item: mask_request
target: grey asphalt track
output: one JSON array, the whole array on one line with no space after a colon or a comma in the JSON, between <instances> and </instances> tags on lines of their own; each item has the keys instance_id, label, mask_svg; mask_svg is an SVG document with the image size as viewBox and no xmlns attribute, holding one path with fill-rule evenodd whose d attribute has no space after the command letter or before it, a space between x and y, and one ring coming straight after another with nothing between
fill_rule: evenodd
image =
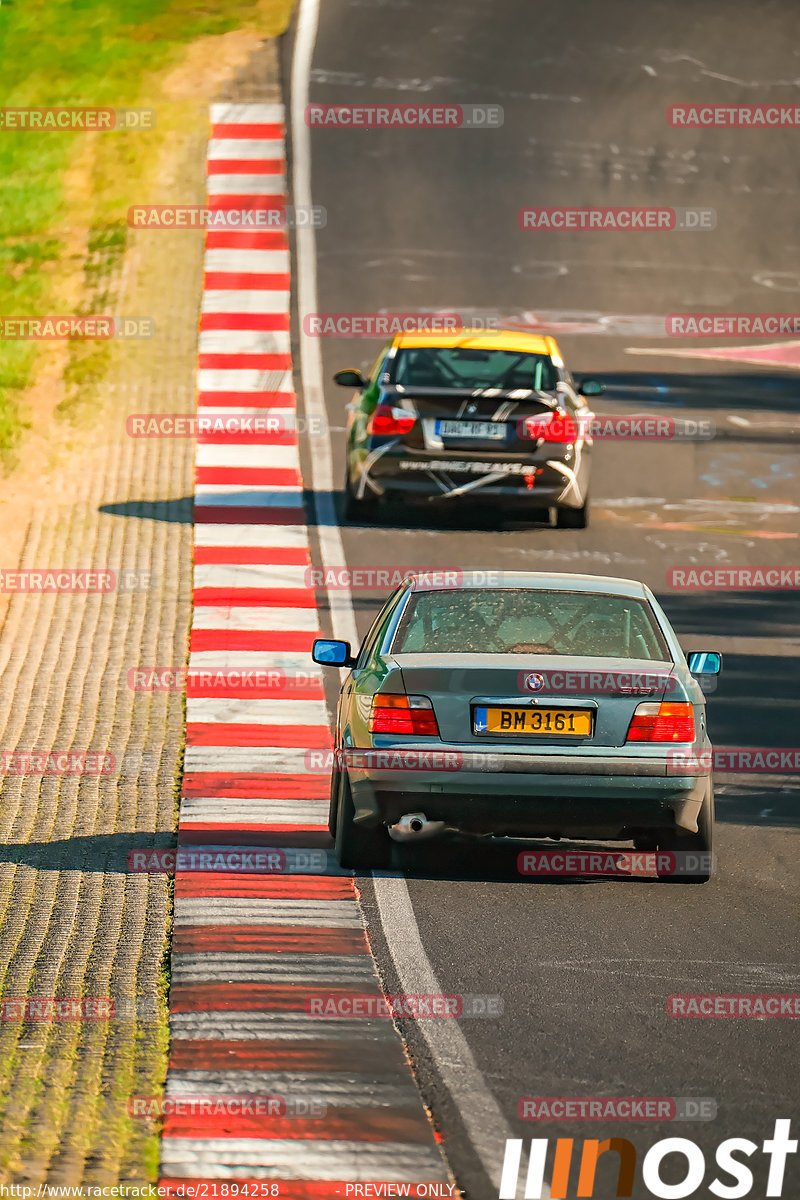
<instances>
[{"instance_id":1,"label":"grey asphalt track","mask_svg":"<svg viewBox=\"0 0 800 1200\"><path fill-rule=\"evenodd\" d=\"M347 526L343 538L349 565L573 570L642 578L657 592L688 650L723 646L727 665L709 704L710 733L719 746L799 746L797 676L800 630L796 592L679 593L666 586L669 566L797 565L800 375L769 368L627 353L629 347L683 348L702 343L623 335L619 318L687 311L791 312L800 298L800 240L797 225L798 130L674 129L665 118L672 103L793 102L797 95L796 15L791 4L671 0L669 4L426 0L325 0L315 54L310 97L318 103L492 103L504 106L503 128L483 131L317 130L312 133L313 198L329 215L317 238L320 312L477 308L508 315L556 310L567 324L585 313L617 316L611 333L558 335L573 374L604 377L610 386L597 411L711 417L720 435L705 443L606 442L595 445L591 526L582 532L503 522L484 507L450 513L391 511L382 525ZM661 1137L687 1136L701 1146L710 1165L699 1196L709 1196L715 1146L729 1136L761 1141L797 1109L796 1026L791 1020L675 1020L665 1014L669 994L800 992L797 953L798 779L725 774L717 787L719 874L705 887L671 887L643 881L521 882L508 852L455 851L428 858L408 884L423 944L445 992L501 993L503 1018L461 1022L473 1055L516 1136L628 1137L641 1153ZM516 222L520 207L563 205L710 205L718 215L713 233L523 232ZM716 1120L689 1124L533 1123L516 1118L522 1096L601 1095L716 1098ZM489 1198L493 1192L418 1031L407 1021L410 1053L458 1181L470 1196ZM326 381L338 367L369 365L381 343L327 338L322 347ZM377 593L353 595L360 633L365 632L381 601ZM397 982L376 920L371 939L388 988ZM341 429L348 392L329 385L329 420ZM607 1162L598 1169L598 1195L614 1195L616 1171ZM787 1168L784 1196L800 1193L796 1155ZM343 440L332 433L336 479L343 477ZM751 1164L763 1195L766 1159L759 1150ZM372 881L364 880L364 904L373 916ZM634 1196L650 1196L637 1173Z\"/></svg>"}]
</instances>

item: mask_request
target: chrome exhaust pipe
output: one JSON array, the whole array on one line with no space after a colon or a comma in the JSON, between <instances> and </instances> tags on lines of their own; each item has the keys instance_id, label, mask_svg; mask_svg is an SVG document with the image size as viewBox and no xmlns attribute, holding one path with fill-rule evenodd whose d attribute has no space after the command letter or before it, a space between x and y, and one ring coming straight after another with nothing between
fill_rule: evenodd
<instances>
[{"instance_id":1,"label":"chrome exhaust pipe","mask_svg":"<svg viewBox=\"0 0 800 1200\"><path fill-rule=\"evenodd\" d=\"M424 813L409 813L402 816L398 822L388 827L389 836L395 841L400 842L423 840L440 835L445 829L445 821L429 821Z\"/></svg>"}]
</instances>

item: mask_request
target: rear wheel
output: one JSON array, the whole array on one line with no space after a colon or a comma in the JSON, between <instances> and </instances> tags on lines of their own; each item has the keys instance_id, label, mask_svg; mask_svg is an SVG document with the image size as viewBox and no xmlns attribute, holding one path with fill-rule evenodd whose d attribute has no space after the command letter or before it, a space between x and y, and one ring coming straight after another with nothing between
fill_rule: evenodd
<instances>
[{"instance_id":1,"label":"rear wheel","mask_svg":"<svg viewBox=\"0 0 800 1200\"><path fill-rule=\"evenodd\" d=\"M349 521L357 521L375 518L377 506L376 500L369 493L369 499L366 492L364 498L356 498L349 476L349 471L346 467L343 491L344 496L343 511L345 519Z\"/></svg>"},{"instance_id":2,"label":"rear wheel","mask_svg":"<svg viewBox=\"0 0 800 1200\"><path fill-rule=\"evenodd\" d=\"M587 497L582 507L577 509L565 508L557 508L556 523L557 527L562 528L584 529L588 526L589 520L589 499Z\"/></svg>"},{"instance_id":3,"label":"rear wheel","mask_svg":"<svg viewBox=\"0 0 800 1200\"><path fill-rule=\"evenodd\" d=\"M389 865L391 850L390 841L384 827L364 828L354 822L355 813L351 787L346 771L338 775L338 793L335 828L335 852L340 866L356 869L382 869Z\"/></svg>"},{"instance_id":4,"label":"rear wheel","mask_svg":"<svg viewBox=\"0 0 800 1200\"><path fill-rule=\"evenodd\" d=\"M715 819L713 786L710 783L698 817L698 832L694 834L673 830L664 831L658 835L658 851L692 856L686 864L679 858L675 862L676 872L669 869L657 873L664 882L698 884L707 883L711 875Z\"/></svg>"}]
</instances>

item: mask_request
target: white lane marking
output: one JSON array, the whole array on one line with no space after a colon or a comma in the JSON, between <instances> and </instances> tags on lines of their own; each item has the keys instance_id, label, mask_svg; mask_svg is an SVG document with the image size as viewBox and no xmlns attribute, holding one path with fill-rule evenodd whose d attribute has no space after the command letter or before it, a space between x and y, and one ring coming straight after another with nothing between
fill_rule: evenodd
<instances>
[{"instance_id":1,"label":"white lane marking","mask_svg":"<svg viewBox=\"0 0 800 1200\"><path fill-rule=\"evenodd\" d=\"M374 967L371 956L322 953L295 953L288 951L262 952L256 955L246 951L217 952L204 950L180 953L172 959L172 980L177 983L211 981L236 982L282 982L297 981L306 982L334 980L339 984L353 983L367 985L375 981Z\"/></svg>"},{"instance_id":2,"label":"white lane marking","mask_svg":"<svg viewBox=\"0 0 800 1200\"><path fill-rule=\"evenodd\" d=\"M291 349L289 332L278 330L202 330L199 335L199 354L220 353L230 354L251 353L276 353L289 354ZM207 250L207 254L215 252Z\"/></svg>"},{"instance_id":3,"label":"white lane marking","mask_svg":"<svg viewBox=\"0 0 800 1200\"><path fill-rule=\"evenodd\" d=\"M282 489L225 491L198 485L195 492L195 505L234 508L302 508L303 504L303 494L298 488L289 486ZM262 568L262 574L268 576L268 572Z\"/></svg>"},{"instance_id":4,"label":"white lane marking","mask_svg":"<svg viewBox=\"0 0 800 1200\"><path fill-rule=\"evenodd\" d=\"M212 174L207 175L207 192L209 196L234 195L243 195L261 197L284 197L286 186L283 175L273 174Z\"/></svg>"},{"instance_id":5,"label":"white lane marking","mask_svg":"<svg viewBox=\"0 0 800 1200\"><path fill-rule=\"evenodd\" d=\"M446 1181L438 1151L404 1142L341 1141L302 1139L289 1140L275 1139L211 1138L164 1137L161 1145L162 1167L167 1175L186 1178L235 1179L242 1176L244 1167L250 1179L295 1179L405 1182L409 1180ZM263 1165L268 1153L269 1166Z\"/></svg>"},{"instance_id":6,"label":"white lane marking","mask_svg":"<svg viewBox=\"0 0 800 1200\"><path fill-rule=\"evenodd\" d=\"M259 799L247 800L242 798L225 800L224 805L224 820L233 824L257 825L294 824L327 826L328 812L328 800L301 800ZM181 817L183 822L218 823L220 815L220 797L185 797ZM198 747L187 747L187 757L191 752L203 749ZM192 765L186 770L201 770L205 768Z\"/></svg>"},{"instance_id":7,"label":"white lane marking","mask_svg":"<svg viewBox=\"0 0 800 1200\"><path fill-rule=\"evenodd\" d=\"M288 308L289 298L287 291L270 289L210 289L203 291L201 311L207 313L256 314L284 314Z\"/></svg>"},{"instance_id":8,"label":"white lane marking","mask_svg":"<svg viewBox=\"0 0 800 1200\"><path fill-rule=\"evenodd\" d=\"M211 747L201 746L188 746L186 750L186 771L204 771L242 774L254 772L285 775L313 773L306 764L306 749L301 747L288 748L269 746L258 747L224 746ZM271 815L270 806L273 802L262 800L262 814L265 824ZM301 805L311 805L311 800L301 800ZM228 819L227 802L225 803L225 819ZM287 799L277 803L292 803Z\"/></svg>"},{"instance_id":9,"label":"white lane marking","mask_svg":"<svg viewBox=\"0 0 800 1200\"><path fill-rule=\"evenodd\" d=\"M212 247L205 251L204 265L206 272L269 273L288 273L290 261L289 250L239 249L227 247Z\"/></svg>"},{"instance_id":10,"label":"white lane marking","mask_svg":"<svg viewBox=\"0 0 800 1200\"><path fill-rule=\"evenodd\" d=\"M498 1184L506 1140L512 1134L474 1058L463 1032L455 1021L438 1021L439 1029L424 1032L438 1071L460 1113L477 1154L488 1177ZM318 23L319 0L300 0L291 77L291 102L294 202L299 207L312 204L310 132L303 117L309 100L309 80ZM406 978L410 973L434 982L430 992L440 991L420 938L418 927L404 878L373 878L388 950L407 991L413 991ZM318 310L315 231L311 228L297 229L297 293L300 336L300 365L306 416L326 421L320 341L302 334L305 316ZM335 508L331 440L321 437L311 462L312 482L318 514L317 527L323 566L337 568L347 566ZM328 591L332 625L336 637L358 645L358 636L350 591ZM391 921L382 917L391 908ZM438 1024L434 1019L420 1024Z\"/></svg>"},{"instance_id":11,"label":"white lane marking","mask_svg":"<svg viewBox=\"0 0 800 1200\"><path fill-rule=\"evenodd\" d=\"M363 1037L375 1041L395 1042L397 1035L390 1021L381 1017L365 1018L324 1017L309 1013L301 1013L216 1011L171 1014L170 1025L172 1037L189 1039L236 1041L242 1040L277 1039L289 1041L352 1040Z\"/></svg>"},{"instance_id":12,"label":"white lane marking","mask_svg":"<svg viewBox=\"0 0 800 1200\"><path fill-rule=\"evenodd\" d=\"M363 919L351 900L319 900L307 899L210 896L187 898L177 896L175 903L175 921L177 925L195 926L228 924L235 925L284 925L288 927L303 925L312 928L346 928L363 930ZM236 885L242 886L240 876Z\"/></svg>"},{"instance_id":13,"label":"white lane marking","mask_svg":"<svg viewBox=\"0 0 800 1200\"><path fill-rule=\"evenodd\" d=\"M419 1019L417 1024L435 1062L441 1078L457 1105L469 1138L489 1177L495 1185L499 1185L505 1144L513 1135L473 1056L465 1036L455 1021L443 1021L433 1019ZM401 875L373 875L377 902L382 926L399 979L401 992L411 994L441 994L442 990L423 946L405 879ZM542 1195L551 1194L546 1187Z\"/></svg>"},{"instance_id":14,"label":"white lane marking","mask_svg":"<svg viewBox=\"0 0 800 1200\"><path fill-rule=\"evenodd\" d=\"M243 484L204 484L197 484L195 495L195 503L202 504L225 504L225 497L230 497L228 504L255 505L261 503L253 496L264 495L262 491L243 490ZM298 491L298 484L269 484L269 491L273 496L278 495L287 496ZM285 503L277 500L273 503Z\"/></svg>"},{"instance_id":15,"label":"white lane marking","mask_svg":"<svg viewBox=\"0 0 800 1200\"><path fill-rule=\"evenodd\" d=\"M329 727L329 719L326 706L322 699L287 700L279 695L274 699L251 699L243 695L222 697L187 697L187 723L207 723L260 724L286 726L305 725L317 725Z\"/></svg>"},{"instance_id":16,"label":"white lane marking","mask_svg":"<svg viewBox=\"0 0 800 1200\"><path fill-rule=\"evenodd\" d=\"M195 564L195 590L204 587L250 588L263 588L267 590L294 589L307 587L306 576L307 568L303 566L264 564ZM284 502L288 505L295 503L295 497L289 495ZM306 665L310 664L306 655Z\"/></svg>"},{"instance_id":17,"label":"white lane marking","mask_svg":"<svg viewBox=\"0 0 800 1200\"><path fill-rule=\"evenodd\" d=\"M316 609L282 608L272 608L252 606L198 606L192 628L199 629L271 632L318 632L319 626Z\"/></svg>"},{"instance_id":18,"label":"white lane marking","mask_svg":"<svg viewBox=\"0 0 800 1200\"><path fill-rule=\"evenodd\" d=\"M289 395L293 394L292 372L281 369L257 369L232 367L230 368L201 368L197 373L198 390L202 392L262 392L267 391L284 393Z\"/></svg>"},{"instance_id":19,"label":"white lane marking","mask_svg":"<svg viewBox=\"0 0 800 1200\"><path fill-rule=\"evenodd\" d=\"M256 138L211 138L208 144L207 157L209 161L220 160L266 160L283 159L285 152L282 139Z\"/></svg>"},{"instance_id":20,"label":"white lane marking","mask_svg":"<svg viewBox=\"0 0 800 1200\"><path fill-rule=\"evenodd\" d=\"M196 447L196 466L201 467L237 467L286 468L299 469L299 453L296 444L285 445L268 443L251 444L221 443L208 443L203 442ZM255 530L255 536L263 531Z\"/></svg>"},{"instance_id":21,"label":"white lane marking","mask_svg":"<svg viewBox=\"0 0 800 1200\"><path fill-rule=\"evenodd\" d=\"M207 1069L185 1070L170 1067L166 1088L167 1095L175 1096L221 1094L254 1094L293 1097L337 1107L366 1107L377 1103L402 1107L416 1104L418 1100L417 1089L410 1076L406 1080L396 1073L379 1075L316 1071L311 1074L298 1072Z\"/></svg>"},{"instance_id":22,"label":"white lane marking","mask_svg":"<svg viewBox=\"0 0 800 1200\"><path fill-rule=\"evenodd\" d=\"M210 105L210 122L212 126L220 124L229 124L244 125L250 127L256 125L282 125L284 120L284 106L280 103L245 103L217 102Z\"/></svg>"}]
</instances>

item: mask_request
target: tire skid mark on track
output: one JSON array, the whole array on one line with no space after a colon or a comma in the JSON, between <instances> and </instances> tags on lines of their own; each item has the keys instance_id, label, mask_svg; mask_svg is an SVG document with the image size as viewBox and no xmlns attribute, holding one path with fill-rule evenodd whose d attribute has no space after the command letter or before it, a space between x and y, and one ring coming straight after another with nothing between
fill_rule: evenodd
<instances>
[{"instance_id":1,"label":"tire skid mark on track","mask_svg":"<svg viewBox=\"0 0 800 1200\"><path fill-rule=\"evenodd\" d=\"M198 439L196 459L194 610L187 696L187 749L177 844L203 868L202 851L231 864L229 870L176 870L170 1058L160 1180L170 1195L218 1180L268 1184L285 1200L324 1200L345 1195L348 1182L446 1183L449 1177L397 1032L389 1019L316 1017L305 1008L313 996L380 995L353 880L337 869L327 828L327 779L306 767L305 750L332 745L321 680L308 671L310 642L319 629L315 592L304 584L310 559L296 431L279 435L204 433ZM289 255L286 234L274 230L207 233L198 363L198 408L254 415L268 410L295 413L289 338ZM212 105L207 175L214 206L283 203L274 193L285 177L284 108L276 104ZM234 1110L225 1100L253 1095L326 1105L322 1113ZM285 865L274 874L243 865L267 848ZM244 687L244 672L266 673L267 683Z\"/></svg>"}]
</instances>

